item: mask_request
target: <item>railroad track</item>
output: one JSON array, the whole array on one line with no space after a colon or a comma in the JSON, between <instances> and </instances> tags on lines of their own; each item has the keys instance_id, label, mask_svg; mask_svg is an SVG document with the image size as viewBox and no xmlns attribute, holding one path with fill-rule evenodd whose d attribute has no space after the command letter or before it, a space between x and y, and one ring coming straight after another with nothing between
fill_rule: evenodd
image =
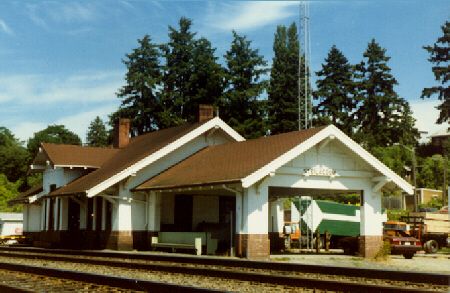
<instances>
[{"instance_id":1,"label":"railroad track","mask_svg":"<svg viewBox=\"0 0 450 293\"><path fill-rule=\"evenodd\" d=\"M133 253L61 250L45 250L30 248L12 248L0 247L0 269L7 263L21 261L26 263L35 262L35 266L43 262L47 266L51 265L65 268L64 276L68 276L66 270L70 269L72 274L77 275L72 269L84 271L83 266L93 268L98 271L103 271L102 275L117 275L121 274L139 276L131 279L137 283L146 281L151 283L156 281L141 279L156 277L157 283L173 283L173 286L183 285L200 286L199 290L210 290L215 289L230 291L254 291L267 292L283 290L292 291L299 291L305 289L313 289L343 292L447 292L450 288L448 275L391 271L294 264L274 262L259 262L243 260L220 258L154 254L137 254ZM117 282L112 284L106 283L100 283L108 286L117 287ZM84 276L77 280L87 280ZM175 291L172 286L169 291Z\"/></svg>"}]
</instances>

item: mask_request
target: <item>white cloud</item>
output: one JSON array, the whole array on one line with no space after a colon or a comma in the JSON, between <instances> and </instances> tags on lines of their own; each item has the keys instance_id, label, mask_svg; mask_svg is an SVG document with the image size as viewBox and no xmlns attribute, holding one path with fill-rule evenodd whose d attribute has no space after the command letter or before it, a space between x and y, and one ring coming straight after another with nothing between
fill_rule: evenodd
<instances>
[{"instance_id":1,"label":"white cloud","mask_svg":"<svg viewBox=\"0 0 450 293\"><path fill-rule=\"evenodd\" d=\"M413 116L416 120L415 126L417 127L419 131L426 131L427 134L422 135L422 143L428 140L430 135L431 135L442 129L450 127L448 124L435 124L436 121L439 116L439 112L436 108L440 103L440 101L435 99L430 99L428 100L421 100L411 101L410 105L413 112Z\"/></svg>"},{"instance_id":2,"label":"white cloud","mask_svg":"<svg viewBox=\"0 0 450 293\"><path fill-rule=\"evenodd\" d=\"M104 119L111 113L119 107L120 100L116 98L116 91L124 84L122 72L114 71L110 72L100 71L98 72L84 72L65 77L59 78L43 75L28 75L0 76L0 114L2 118L1 125L9 128L21 141L27 141L35 132L43 129L52 124L62 124L80 136L84 141L88 125L97 115Z\"/></svg>"},{"instance_id":3,"label":"white cloud","mask_svg":"<svg viewBox=\"0 0 450 293\"><path fill-rule=\"evenodd\" d=\"M71 116L60 118L52 124L61 124L66 126L66 128L74 132L81 138L84 143L85 141L88 128L91 122L98 116L107 124L108 119L108 115L118 109L118 105L107 105L109 106L104 106L93 109L91 111L78 113Z\"/></svg>"},{"instance_id":4,"label":"white cloud","mask_svg":"<svg viewBox=\"0 0 450 293\"><path fill-rule=\"evenodd\" d=\"M119 105L108 105L94 108L90 111L77 113L70 116L64 117L58 119L53 121L43 122L30 122L28 121L20 122L11 127L11 130L18 139L25 142L37 132L44 129L49 125L64 125L68 129L76 134L85 142L87 130L91 122L98 116L107 124L108 119L108 115L115 111Z\"/></svg>"},{"instance_id":5,"label":"white cloud","mask_svg":"<svg viewBox=\"0 0 450 293\"><path fill-rule=\"evenodd\" d=\"M46 128L47 124L39 122L29 122L25 121L14 125L11 129L12 132L15 136L17 138L21 141L27 142L28 138L32 137L34 133Z\"/></svg>"},{"instance_id":6,"label":"white cloud","mask_svg":"<svg viewBox=\"0 0 450 293\"><path fill-rule=\"evenodd\" d=\"M51 18L56 21L62 22L85 21L93 21L96 17L96 11L95 6L91 3L87 2L83 4L79 3L71 2L55 2L49 7L51 8L48 12Z\"/></svg>"},{"instance_id":7,"label":"white cloud","mask_svg":"<svg viewBox=\"0 0 450 293\"><path fill-rule=\"evenodd\" d=\"M44 104L62 102L66 103L77 102L99 102L109 100L115 97L115 93L123 84L123 73L118 71L111 72L89 72L76 74L63 78L58 78L42 75L9 75L0 76L0 105L12 100L17 104L25 105L36 104Z\"/></svg>"},{"instance_id":8,"label":"white cloud","mask_svg":"<svg viewBox=\"0 0 450 293\"><path fill-rule=\"evenodd\" d=\"M0 31L2 31L7 34L12 35L14 35L14 33L10 27L8 26L4 20L0 19Z\"/></svg>"},{"instance_id":9,"label":"white cloud","mask_svg":"<svg viewBox=\"0 0 450 293\"><path fill-rule=\"evenodd\" d=\"M95 20L99 17L97 8L95 4L91 2L75 3L77 2L41 2L26 5L26 10L29 17L35 24L49 30L50 26L49 22L60 23L71 23L90 22Z\"/></svg>"},{"instance_id":10,"label":"white cloud","mask_svg":"<svg viewBox=\"0 0 450 293\"><path fill-rule=\"evenodd\" d=\"M230 4L222 4L213 8L210 8L210 12L206 17L206 21L209 26L219 29L229 31L233 29L236 30L250 30L262 27L266 25L274 23L291 16L298 14L298 2L265 1L260 1L256 2L247 2L239 3L233 2Z\"/></svg>"}]
</instances>

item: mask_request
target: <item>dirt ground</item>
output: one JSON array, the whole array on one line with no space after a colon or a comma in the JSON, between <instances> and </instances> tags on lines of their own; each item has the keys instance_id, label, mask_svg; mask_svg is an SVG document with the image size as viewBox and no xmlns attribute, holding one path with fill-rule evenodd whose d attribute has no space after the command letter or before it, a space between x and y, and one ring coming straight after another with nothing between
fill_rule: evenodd
<instances>
[{"instance_id":1,"label":"dirt ground","mask_svg":"<svg viewBox=\"0 0 450 293\"><path fill-rule=\"evenodd\" d=\"M271 260L274 261L290 262L295 263L324 265L362 268L383 269L407 271L421 271L431 273L439 273L450 274L450 254L423 254L419 253L415 255L413 259L405 259L400 255L395 255L389 256L384 260L365 259L357 256L351 256L333 253L313 254L305 253L300 253L271 255Z\"/></svg>"}]
</instances>

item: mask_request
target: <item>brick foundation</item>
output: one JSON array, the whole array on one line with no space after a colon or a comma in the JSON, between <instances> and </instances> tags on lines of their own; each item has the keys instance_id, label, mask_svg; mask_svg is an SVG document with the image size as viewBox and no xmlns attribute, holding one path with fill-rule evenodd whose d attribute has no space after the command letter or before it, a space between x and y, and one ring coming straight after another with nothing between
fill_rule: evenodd
<instances>
[{"instance_id":1,"label":"brick foundation","mask_svg":"<svg viewBox=\"0 0 450 293\"><path fill-rule=\"evenodd\" d=\"M368 258L372 258L376 255L383 245L383 236L360 236L359 239L359 252L362 257Z\"/></svg>"},{"instance_id":2,"label":"brick foundation","mask_svg":"<svg viewBox=\"0 0 450 293\"><path fill-rule=\"evenodd\" d=\"M147 231L92 231L80 230L78 231L52 231L30 232L23 232L24 236L30 237L30 244L37 247L48 248L82 249L99 249L128 250L136 249L139 250L150 250L151 236L157 235L157 232Z\"/></svg>"},{"instance_id":3,"label":"brick foundation","mask_svg":"<svg viewBox=\"0 0 450 293\"><path fill-rule=\"evenodd\" d=\"M107 249L118 250L132 250L133 248L133 238L132 231L111 231L108 238L106 243L106 247Z\"/></svg>"},{"instance_id":4,"label":"brick foundation","mask_svg":"<svg viewBox=\"0 0 450 293\"><path fill-rule=\"evenodd\" d=\"M240 257L244 257L250 259L267 259L270 255L270 243L268 234L236 234L236 255Z\"/></svg>"}]
</instances>

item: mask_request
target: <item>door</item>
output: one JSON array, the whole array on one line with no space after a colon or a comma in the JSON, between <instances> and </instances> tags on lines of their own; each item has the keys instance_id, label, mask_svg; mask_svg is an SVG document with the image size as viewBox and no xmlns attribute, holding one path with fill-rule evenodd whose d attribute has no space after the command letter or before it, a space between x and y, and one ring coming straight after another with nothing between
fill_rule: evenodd
<instances>
[{"instance_id":1,"label":"door","mask_svg":"<svg viewBox=\"0 0 450 293\"><path fill-rule=\"evenodd\" d=\"M192 231L193 209L193 197L189 195L175 195L174 218L174 225L175 231Z\"/></svg>"},{"instance_id":2,"label":"door","mask_svg":"<svg viewBox=\"0 0 450 293\"><path fill-rule=\"evenodd\" d=\"M69 199L68 219L68 227L69 231L78 231L80 228L80 207L78 203L71 199Z\"/></svg>"}]
</instances>

